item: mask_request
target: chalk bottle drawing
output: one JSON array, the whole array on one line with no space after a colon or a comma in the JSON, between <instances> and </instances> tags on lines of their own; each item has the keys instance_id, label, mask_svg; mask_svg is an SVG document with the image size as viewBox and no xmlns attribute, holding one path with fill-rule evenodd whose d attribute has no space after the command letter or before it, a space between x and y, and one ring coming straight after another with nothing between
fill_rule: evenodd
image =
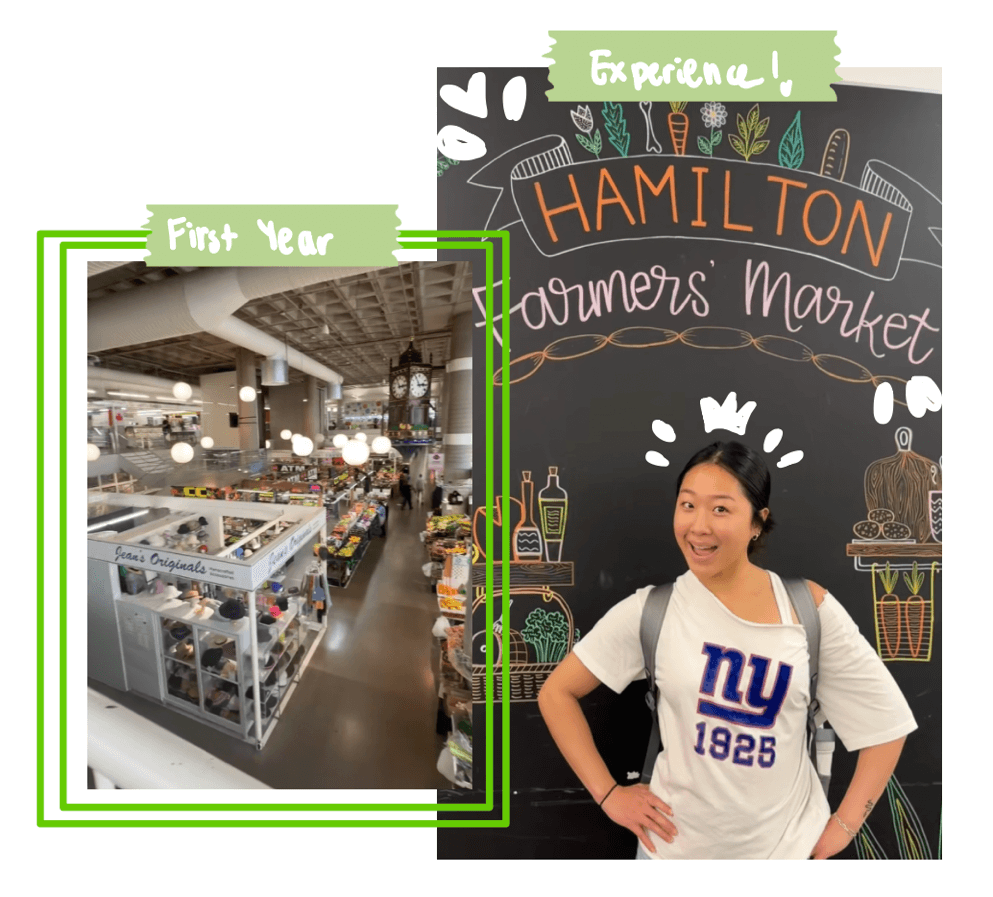
<instances>
[{"instance_id":1,"label":"chalk bottle drawing","mask_svg":"<svg viewBox=\"0 0 993 897\"><path fill-rule=\"evenodd\" d=\"M523 510L521 521L514 530L514 554L515 560L542 560L542 542L540 530L534 522L533 509L534 490L530 471L522 471L523 480L521 485Z\"/></svg>"},{"instance_id":2,"label":"chalk bottle drawing","mask_svg":"<svg viewBox=\"0 0 993 897\"><path fill-rule=\"evenodd\" d=\"M541 528L545 544L545 557L548 562L561 562L562 545L565 533L567 514L567 493L559 486L558 467L552 465L549 469L547 484L538 494L538 499Z\"/></svg>"}]
</instances>

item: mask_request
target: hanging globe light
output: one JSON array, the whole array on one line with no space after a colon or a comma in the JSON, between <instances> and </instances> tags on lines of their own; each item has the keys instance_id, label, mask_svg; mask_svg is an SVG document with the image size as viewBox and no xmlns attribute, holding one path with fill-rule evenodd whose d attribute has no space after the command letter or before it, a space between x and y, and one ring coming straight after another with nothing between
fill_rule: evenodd
<instances>
[{"instance_id":1,"label":"hanging globe light","mask_svg":"<svg viewBox=\"0 0 993 897\"><path fill-rule=\"evenodd\" d=\"M310 438L300 435L295 438L292 443L292 448L294 453L301 456L306 456L310 455L314 448L314 443Z\"/></svg>"},{"instance_id":2,"label":"hanging globe light","mask_svg":"<svg viewBox=\"0 0 993 897\"><path fill-rule=\"evenodd\" d=\"M342 448L346 445L349 440L347 436L343 433L339 433L334 436L332 442L333 446L337 448Z\"/></svg>"},{"instance_id":3,"label":"hanging globe light","mask_svg":"<svg viewBox=\"0 0 993 897\"><path fill-rule=\"evenodd\" d=\"M392 446L391 440L385 436L376 436L371 443L371 449L373 453L380 454L385 454L389 452Z\"/></svg>"},{"instance_id":4,"label":"hanging globe light","mask_svg":"<svg viewBox=\"0 0 993 897\"><path fill-rule=\"evenodd\" d=\"M178 442L173 445L170 451L171 456L176 463L188 463L194 456L194 449L190 444L183 442Z\"/></svg>"},{"instance_id":5,"label":"hanging globe light","mask_svg":"<svg viewBox=\"0 0 993 897\"><path fill-rule=\"evenodd\" d=\"M87 447L87 461L95 461L101 456L101 449L96 445L88 442Z\"/></svg>"},{"instance_id":6,"label":"hanging globe light","mask_svg":"<svg viewBox=\"0 0 993 897\"><path fill-rule=\"evenodd\" d=\"M242 402L250 403L255 401L257 393L253 387L249 386L244 386L239 391L239 397Z\"/></svg>"},{"instance_id":7,"label":"hanging globe light","mask_svg":"<svg viewBox=\"0 0 993 897\"><path fill-rule=\"evenodd\" d=\"M368 460L369 454L369 447L366 443L356 440L349 440L342 449L342 456L346 463L351 466L360 466Z\"/></svg>"},{"instance_id":8,"label":"hanging globe light","mask_svg":"<svg viewBox=\"0 0 993 897\"><path fill-rule=\"evenodd\" d=\"M280 434L280 437L285 440L290 440L292 437L292 431L288 429L283 429Z\"/></svg>"},{"instance_id":9,"label":"hanging globe light","mask_svg":"<svg viewBox=\"0 0 993 897\"><path fill-rule=\"evenodd\" d=\"M175 398L181 401L188 401L192 395L192 387L188 384L184 382L176 382L173 387L172 392Z\"/></svg>"},{"instance_id":10,"label":"hanging globe light","mask_svg":"<svg viewBox=\"0 0 993 897\"><path fill-rule=\"evenodd\" d=\"M272 448L271 447L271 441L267 439L266 441L265 439L265 445L266 449Z\"/></svg>"},{"instance_id":11,"label":"hanging globe light","mask_svg":"<svg viewBox=\"0 0 993 897\"><path fill-rule=\"evenodd\" d=\"M357 432L354 438L359 441L363 442L367 442L368 436L363 432Z\"/></svg>"},{"instance_id":12,"label":"hanging globe light","mask_svg":"<svg viewBox=\"0 0 993 897\"><path fill-rule=\"evenodd\" d=\"M200 441L201 446L206 449L210 449L214 446L214 442L213 438L208 436L204 436Z\"/></svg>"}]
</instances>

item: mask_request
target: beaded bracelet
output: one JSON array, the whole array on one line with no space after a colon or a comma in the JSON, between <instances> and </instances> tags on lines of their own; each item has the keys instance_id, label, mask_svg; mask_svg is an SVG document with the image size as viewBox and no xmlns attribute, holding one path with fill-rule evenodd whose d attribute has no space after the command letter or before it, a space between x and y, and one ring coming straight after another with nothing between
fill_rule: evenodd
<instances>
[{"instance_id":1,"label":"beaded bracelet","mask_svg":"<svg viewBox=\"0 0 993 897\"><path fill-rule=\"evenodd\" d=\"M618 787L618 783L616 781L613 786L608 791L598 805L599 808L602 808L603 804L615 788Z\"/></svg>"},{"instance_id":2,"label":"beaded bracelet","mask_svg":"<svg viewBox=\"0 0 993 897\"><path fill-rule=\"evenodd\" d=\"M840 826L853 838L857 836L858 832L850 829L841 819L835 812L834 817Z\"/></svg>"}]
</instances>

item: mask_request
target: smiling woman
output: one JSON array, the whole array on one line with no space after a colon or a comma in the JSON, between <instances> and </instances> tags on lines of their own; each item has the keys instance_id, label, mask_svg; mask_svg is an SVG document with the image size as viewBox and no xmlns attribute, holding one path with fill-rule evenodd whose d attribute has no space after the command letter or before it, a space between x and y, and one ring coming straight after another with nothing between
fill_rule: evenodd
<instances>
[{"instance_id":1,"label":"smiling woman","mask_svg":"<svg viewBox=\"0 0 993 897\"><path fill-rule=\"evenodd\" d=\"M754 564L749 557L774 526L768 503L771 490L770 474L760 455L737 442L718 442L693 455L679 476L672 530L689 569L675 581L655 655L655 681L659 688L658 723L665 745L655 761L650 784L618 785L596 747L578 700L603 683L618 693L645 675L640 628L651 585L615 605L550 675L539 696L539 706L552 736L568 763L609 818L639 836L639 858L827 858L845 849L879 798L895 767L906 735L917 727L909 707L886 668L839 603L819 585L808 583L820 623L817 701L847 749L860 751L857 770L838 809L833 815L807 749L807 716L811 698L811 668L807 633L779 576Z\"/></svg>"}]
</instances>

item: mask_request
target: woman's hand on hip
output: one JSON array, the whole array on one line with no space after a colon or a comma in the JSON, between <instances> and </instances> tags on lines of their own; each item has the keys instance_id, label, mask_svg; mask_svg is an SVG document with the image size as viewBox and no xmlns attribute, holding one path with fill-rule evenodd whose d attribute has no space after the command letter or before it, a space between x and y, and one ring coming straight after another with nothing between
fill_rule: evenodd
<instances>
[{"instance_id":1,"label":"woman's hand on hip","mask_svg":"<svg viewBox=\"0 0 993 897\"><path fill-rule=\"evenodd\" d=\"M811 855L811 859L817 860L830 858L845 849L853 839L851 835L832 816L828 821Z\"/></svg>"},{"instance_id":2,"label":"woman's hand on hip","mask_svg":"<svg viewBox=\"0 0 993 897\"><path fill-rule=\"evenodd\" d=\"M673 812L671 808L649 789L647 785L639 783L631 786L617 786L603 802L601 808L611 820L634 833L648 852L653 854L657 851L648 834L649 830L670 844L678 832L672 820Z\"/></svg>"}]
</instances>

